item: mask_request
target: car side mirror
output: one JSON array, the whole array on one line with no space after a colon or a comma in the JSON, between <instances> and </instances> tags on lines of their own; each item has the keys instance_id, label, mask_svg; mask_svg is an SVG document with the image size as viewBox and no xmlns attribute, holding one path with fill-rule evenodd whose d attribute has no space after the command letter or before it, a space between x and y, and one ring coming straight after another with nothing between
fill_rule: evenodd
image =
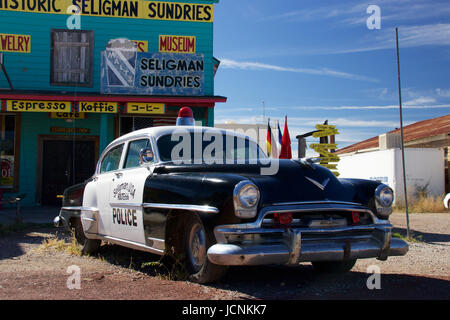
<instances>
[{"instance_id":1,"label":"car side mirror","mask_svg":"<svg viewBox=\"0 0 450 320\"><path fill-rule=\"evenodd\" d=\"M140 152L140 160L141 164L146 163L150 163L154 161L154 156L151 148L142 148Z\"/></svg>"}]
</instances>

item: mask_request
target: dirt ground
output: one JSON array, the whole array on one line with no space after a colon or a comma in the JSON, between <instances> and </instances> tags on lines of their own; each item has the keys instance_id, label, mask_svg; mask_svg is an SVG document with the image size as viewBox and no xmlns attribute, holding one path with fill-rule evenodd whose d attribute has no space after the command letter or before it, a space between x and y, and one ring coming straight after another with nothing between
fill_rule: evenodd
<instances>
[{"instance_id":1,"label":"dirt ground","mask_svg":"<svg viewBox=\"0 0 450 320\"><path fill-rule=\"evenodd\" d=\"M373 259L359 260L351 272L343 275L320 275L314 272L311 265L306 263L296 267L269 266L257 267L232 267L225 278L219 283L208 285L201 285L183 281L170 280L170 275L161 267L142 263L157 261L160 257L112 245L102 245L99 256L91 257L74 255L54 247L44 248L42 244L44 240L57 237L70 242L70 236L60 229L51 228L29 230L0 238L0 300L31 299L103 299L192 300L305 299L450 299L450 213L443 214L410 214L410 224L413 235L421 241L409 243L410 249L406 256L389 258L386 262ZM396 233L405 234L406 220L404 214L394 214L391 219ZM368 268L374 265L380 272L379 289L368 289L367 284L373 274ZM68 289L67 283L74 285L69 266L79 266L81 283L78 288Z\"/></svg>"}]
</instances>

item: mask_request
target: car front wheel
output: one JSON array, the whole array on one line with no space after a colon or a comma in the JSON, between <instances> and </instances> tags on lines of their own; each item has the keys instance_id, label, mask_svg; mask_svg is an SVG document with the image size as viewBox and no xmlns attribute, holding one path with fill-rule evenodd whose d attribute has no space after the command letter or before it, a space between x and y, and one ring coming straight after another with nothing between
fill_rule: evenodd
<instances>
[{"instance_id":1,"label":"car front wheel","mask_svg":"<svg viewBox=\"0 0 450 320\"><path fill-rule=\"evenodd\" d=\"M207 231L199 217L194 215L190 215L186 222L184 230L183 244L185 257L185 266L189 276L189 280L199 283L206 283L218 281L224 276L227 270L227 267L214 264L209 261L207 257L207 251L209 247L215 243L213 233Z\"/></svg>"},{"instance_id":2,"label":"car front wheel","mask_svg":"<svg viewBox=\"0 0 450 320\"><path fill-rule=\"evenodd\" d=\"M337 261L328 261L312 262L313 267L315 271L322 273L345 273L350 271L356 263L357 259L349 259L351 260Z\"/></svg>"}]
</instances>

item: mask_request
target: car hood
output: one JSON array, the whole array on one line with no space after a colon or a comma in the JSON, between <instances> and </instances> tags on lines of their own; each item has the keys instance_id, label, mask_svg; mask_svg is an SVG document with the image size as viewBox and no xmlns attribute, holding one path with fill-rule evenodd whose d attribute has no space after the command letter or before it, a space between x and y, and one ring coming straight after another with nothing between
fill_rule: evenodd
<instances>
[{"instance_id":1,"label":"car hood","mask_svg":"<svg viewBox=\"0 0 450 320\"><path fill-rule=\"evenodd\" d=\"M355 202L355 194L354 189L351 184L343 183L329 170L322 166L314 164L306 164L299 161L287 160L280 160L278 169L275 175L242 174L255 183L259 187L261 195L261 199L260 203L264 206L276 203L316 201L336 201Z\"/></svg>"},{"instance_id":2,"label":"car hood","mask_svg":"<svg viewBox=\"0 0 450 320\"><path fill-rule=\"evenodd\" d=\"M160 168L156 169L156 172L165 173L171 173L187 175L189 172L202 173L202 183L205 184L209 180L214 181L218 176L222 180L228 180L230 184L230 188L234 188L234 186L237 182L248 179L258 186L261 195L260 206L266 206L274 203L293 202L316 201L334 201L357 202L354 185L346 181L338 179L331 171L324 167L316 164L310 164L296 160L279 159L277 165L273 166L277 169L274 174L268 175L261 174L263 168L267 168L267 165L252 164L208 165L180 165L166 164Z\"/></svg>"}]
</instances>

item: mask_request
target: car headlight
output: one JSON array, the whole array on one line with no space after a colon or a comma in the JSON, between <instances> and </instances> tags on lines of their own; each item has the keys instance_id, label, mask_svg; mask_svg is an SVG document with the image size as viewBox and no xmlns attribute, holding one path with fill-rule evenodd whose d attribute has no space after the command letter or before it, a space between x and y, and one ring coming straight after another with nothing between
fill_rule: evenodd
<instances>
[{"instance_id":1,"label":"car headlight","mask_svg":"<svg viewBox=\"0 0 450 320\"><path fill-rule=\"evenodd\" d=\"M245 180L240 182L235 186L233 194L233 199L235 211L235 215L242 218L252 218L256 216L257 212L257 206L260 198L260 194L259 190L256 185L249 181Z\"/></svg>"},{"instance_id":2,"label":"car headlight","mask_svg":"<svg viewBox=\"0 0 450 320\"><path fill-rule=\"evenodd\" d=\"M381 184L376 188L375 193L375 200L376 208L377 212L381 217L386 218L392 213L392 205L394 198L393 190L388 186L383 184Z\"/></svg>"}]
</instances>

